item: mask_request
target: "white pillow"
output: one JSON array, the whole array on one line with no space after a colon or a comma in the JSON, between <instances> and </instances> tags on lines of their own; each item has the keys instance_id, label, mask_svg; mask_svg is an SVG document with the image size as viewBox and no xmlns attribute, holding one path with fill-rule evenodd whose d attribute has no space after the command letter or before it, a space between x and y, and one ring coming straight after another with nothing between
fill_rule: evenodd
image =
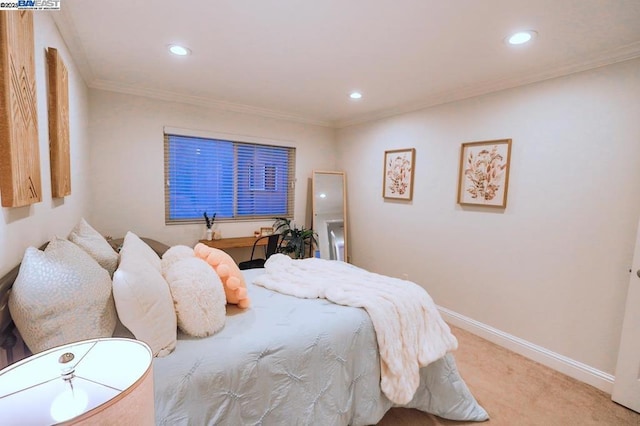
<instances>
[{"instance_id":1,"label":"white pillow","mask_svg":"<svg viewBox=\"0 0 640 426\"><path fill-rule=\"evenodd\" d=\"M86 222L84 218L81 218L80 221L69 234L68 239L72 242L77 245L89 254L93 258L105 269L112 275L116 271L118 260L118 255L104 237Z\"/></svg>"},{"instance_id":2,"label":"white pillow","mask_svg":"<svg viewBox=\"0 0 640 426\"><path fill-rule=\"evenodd\" d=\"M129 231L125 236L122 247L120 251L120 256L122 256L125 250L135 251L136 255L143 259L152 266L159 272L161 271L161 259L153 249L135 234Z\"/></svg>"},{"instance_id":3,"label":"white pillow","mask_svg":"<svg viewBox=\"0 0 640 426\"><path fill-rule=\"evenodd\" d=\"M120 264L113 277L113 294L118 315L123 325L133 333L138 340L142 340L150 346L154 356L165 356L171 353L175 348L177 337L177 322L169 287L159 271L160 258L157 258L158 268L154 266L152 260L138 242L148 246L131 233L127 233L120 256Z\"/></svg>"},{"instance_id":4,"label":"white pillow","mask_svg":"<svg viewBox=\"0 0 640 426\"><path fill-rule=\"evenodd\" d=\"M164 276L166 272L174 263L186 258L191 258L195 257L194 249L185 245L177 245L171 247L162 255L161 264L161 271Z\"/></svg>"},{"instance_id":5,"label":"white pillow","mask_svg":"<svg viewBox=\"0 0 640 426\"><path fill-rule=\"evenodd\" d=\"M100 266L95 260L79 247L66 240L55 238L48 244L44 252L33 247L27 248L21 264L19 274L13 285L9 300L10 313L19 331L30 350L35 353L60 345L93 338L111 337L116 324L116 314L112 294L111 280L107 271Z\"/></svg>"},{"instance_id":6,"label":"white pillow","mask_svg":"<svg viewBox=\"0 0 640 426\"><path fill-rule=\"evenodd\" d=\"M165 277L170 288L173 300L179 328L187 334L198 337L204 337L216 333L224 326L226 319L226 298L221 280L214 270L204 261L204 260L194 257L183 258L173 263L165 272Z\"/></svg>"}]
</instances>

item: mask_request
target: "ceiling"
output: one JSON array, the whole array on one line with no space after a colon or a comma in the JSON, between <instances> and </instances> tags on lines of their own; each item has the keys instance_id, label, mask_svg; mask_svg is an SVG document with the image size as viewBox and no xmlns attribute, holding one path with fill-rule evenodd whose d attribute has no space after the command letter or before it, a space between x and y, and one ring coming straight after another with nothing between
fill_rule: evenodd
<instances>
[{"instance_id":1,"label":"ceiling","mask_svg":"<svg viewBox=\"0 0 640 426\"><path fill-rule=\"evenodd\" d=\"M567 74L640 56L640 0L264 0L150 1L112 0L106 1L64 0L52 15L83 76L90 87L298 121L332 127L340 127ZM508 46L503 39L517 30L535 29L539 36L529 45ZM180 43L193 51L189 57L178 57L168 53L167 44ZM363 92L363 98L355 102L347 96L353 89Z\"/></svg>"}]
</instances>

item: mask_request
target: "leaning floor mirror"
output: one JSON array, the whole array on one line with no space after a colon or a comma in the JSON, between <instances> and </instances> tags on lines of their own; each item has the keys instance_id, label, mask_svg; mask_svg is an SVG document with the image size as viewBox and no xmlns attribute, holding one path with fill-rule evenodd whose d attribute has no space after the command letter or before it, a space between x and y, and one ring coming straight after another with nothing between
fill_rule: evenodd
<instances>
[{"instance_id":1,"label":"leaning floor mirror","mask_svg":"<svg viewBox=\"0 0 640 426\"><path fill-rule=\"evenodd\" d=\"M336 171L314 171L312 177L313 209L313 228L317 235L317 246L315 252L315 257L333 260L348 261L347 252L347 224L346 191L345 173Z\"/></svg>"}]
</instances>

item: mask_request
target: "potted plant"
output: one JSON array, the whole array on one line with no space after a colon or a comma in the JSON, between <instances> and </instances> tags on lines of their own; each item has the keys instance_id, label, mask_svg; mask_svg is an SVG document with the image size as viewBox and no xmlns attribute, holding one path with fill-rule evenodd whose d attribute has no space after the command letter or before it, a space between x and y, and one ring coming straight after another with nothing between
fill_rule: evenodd
<instances>
[{"instance_id":1,"label":"potted plant","mask_svg":"<svg viewBox=\"0 0 640 426\"><path fill-rule=\"evenodd\" d=\"M281 217L275 218L274 227L275 232L283 235L283 239L279 249L279 252L290 255L292 258L301 259L305 257L306 249L307 247L311 248L313 244L317 244L316 233L311 229L306 229L303 227L298 228L294 223L293 227L290 219Z\"/></svg>"},{"instance_id":2,"label":"potted plant","mask_svg":"<svg viewBox=\"0 0 640 426\"><path fill-rule=\"evenodd\" d=\"M206 234L206 239L208 240L212 240L213 236L213 230L212 228L215 220L216 214L215 212L210 218L208 215L206 211L203 214L205 220L205 224L207 229Z\"/></svg>"}]
</instances>

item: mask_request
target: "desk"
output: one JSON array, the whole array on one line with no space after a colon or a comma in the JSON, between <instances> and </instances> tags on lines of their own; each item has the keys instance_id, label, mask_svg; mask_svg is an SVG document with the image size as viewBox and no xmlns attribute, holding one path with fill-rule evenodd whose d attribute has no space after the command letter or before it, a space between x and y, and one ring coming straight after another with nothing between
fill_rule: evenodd
<instances>
[{"instance_id":1,"label":"desk","mask_svg":"<svg viewBox=\"0 0 640 426\"><path fill-rule=\"evenodd\" d=\"M224 249L241 248L253 247L253 246L256 241L256 237L249 236L249 237L224 238L217 240L199 240L199 242L211 247L224 250ZM266 246L268 242L267 237L257 242L257 246Z\"/></svg>"}]
</instances>

